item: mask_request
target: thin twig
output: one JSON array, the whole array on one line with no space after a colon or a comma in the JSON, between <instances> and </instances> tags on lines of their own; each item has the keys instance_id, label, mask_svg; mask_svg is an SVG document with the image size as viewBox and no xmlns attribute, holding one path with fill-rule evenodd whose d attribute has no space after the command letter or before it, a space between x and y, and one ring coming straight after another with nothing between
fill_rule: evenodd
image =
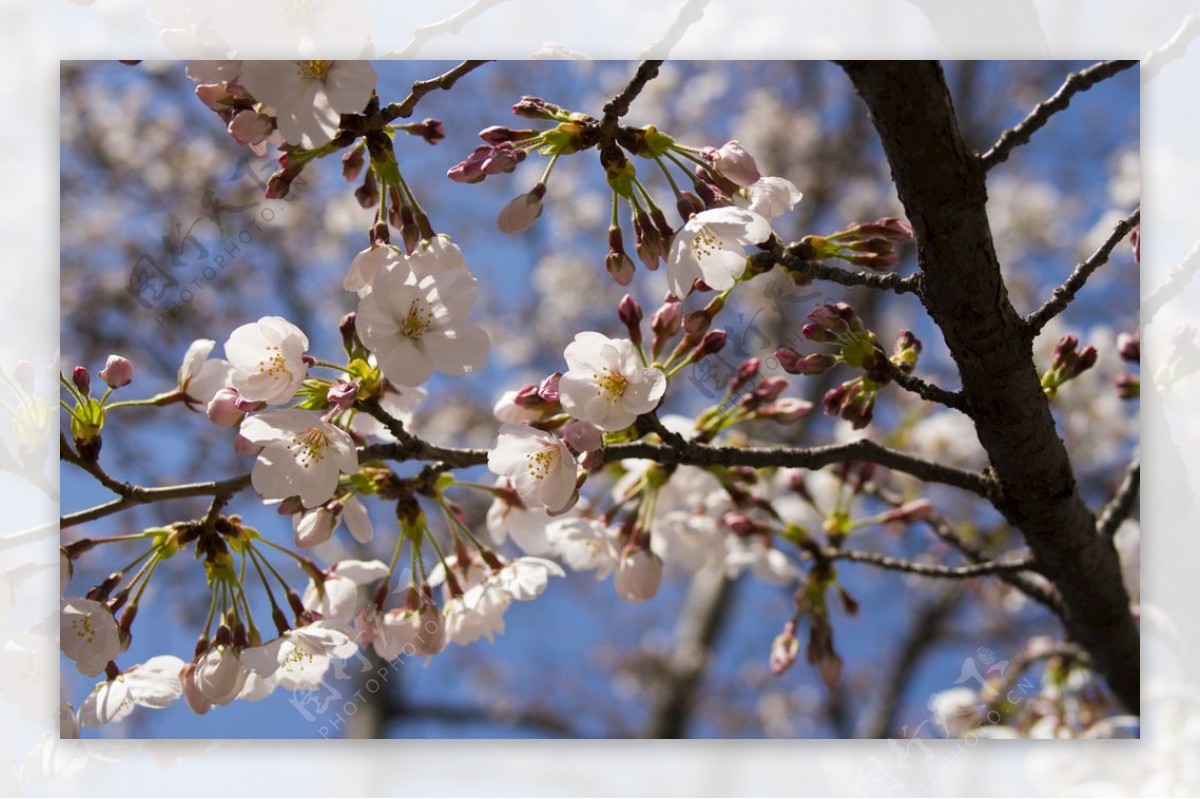
<instances>
[{"instance_id":1,"label":"thin twig","mask_svg":"<svg viewBox=\"0 0 1200 799\"><path fill-rule=\"evenodd\" d=\"M1118 223L1105 241L1088 259L1077 265L1065 282L1054 290L1051 298L1037 310L1025 317L1025 322L1031 334L1036 336L1049 321L1064 310L1095 271L1107 262L1113 250L1140 222L1140 207Z\"/></svg>"},{"instance_id":2,"label":"thin twig","mask_svg":"<svg viewBox=\"0 0 1200 799\"><path fill-rule=\"evenodd\" d=\"M1100 514L1096 524L1097 534L1102 538L1111 539L1116 533L1122 523L1129 518L1139 491L1140 481L1140 459L1135 459L1127 469L1123 480L1116 493Z\"/></svg>"},{"instance_id":3,"label":"thin twig","mask_svg":"<svg viewBox=\"0 0 1200 799\"><path fill-rule=\"evenodd\" d=\"M127 484L127 493L108 503L61 517L59 526L63 529L108 516L134 506L177 499L203 496L224 497L230 496L250 486L251 475L247 473L222 480L154 488L149 488Z\"/></svg>"},{"instance_id":4,"label":"thin twig","mask_svg":"<svg viewBox=\"0 0 1200 799\"><path fill-rule=\"evenodd\" d=\"M615 136L618 120L628 113L631 104L641 92L647 83L658 75L659 69L664 62L660 60L644 60L638 68L634 76L626 87L616 96L603 107L603 114L602 127L610 136Z\"/></svg>"},{"instance_id":5,"label":"thin twig","mask_svg":"<svg viewBox=\"0 0 1200 799\"><path fill-rule=\"evenodd\" d=\"M920 280L918 275L901 276L895 273L880 273L848 270L818 262L805 260L792 253L784 252L777 256L770 253L755 254L752 258L761 261L769 261L776 257L788 272L798 275L803 278L824 280L850 287L864 287L881 290L888 290L898 293L920 293Z\"/></svg>"},{"instance_id":6,"label":"thin twig","mask_svg":"<svg viewBox=\"0 0 1200 799\"><path fill-rule=\"evenodd\" d=\"M827 547L820 550L820 557L829 560L848 560L853 562L866 563L885 569L931 577L963 579L1033 570L1035 566L1033 559L1028 554L1018 559L997 559L956 566L923 563L889 556L879 553L840 549L832 547Z\"/></svg>"},{"instance_id":7,"label":"thin twig","mask_svg":"<svg viewBox=\"0 0 1200 799\"><path fill-rule=\"evenodd\" d=\"M1023 573L999 573L998 578L1045 606L1061 618L1064 612L1061 598L1053 587L1040 581L1036 577ZM988 560L982 549L963 540L946 519L935 513L925 520L925 524L936 537L960 552L969 560L976 563ZM898 507L904 504L904 498L875 485L869 492L893 507Z\"/></svg>"},{"instance_id":8,"label":"thin twig","mask_svg":"<svg viewBox=\"0 0 1200 799\"><path fill-rule=\"evenodd\" d=\"M926 400L944 405L950 408L965 412L966 410L965 400L961 392L951 391L930 383L912 374L903 372L896 368L892 375L893 381L902 388L921 397Z\"/></svg>"},{"instance_id":9,"label":"thin twig","mask_svg":"<svg viewBox=\"0 0 1200 799\"><path fill-rule=\"evenodd\" d=\"M402 101L391 103L382 110L381 114L385 121L389 122L399 118L407 118L413 113L417 104L424 96L437 89L448 90L462 77L480 66L490 62L487 60L465 60L452 69L434 78L413 83L410 94Z\"/></svg>"},{"instance_id":10,"label":"thin twig","mask_svg":"<svg viewBox=\"0 0 1200 799\"><path fill-rule=\"evenodd\" d=\"M609 446L602 451L605 463L626 459L650 459L662 464L705 466L793 467L814 469L843 462L870 462L908 474L923 480L953 486L987 498L992 496L993 483L982 474L943 465L863 439L851 442L806 448L714 446L685 441L676 446L637 442ZM488 452L483 449L450 449L433 446L417 440L417 444L376 444L363 448L361 457L396 460L437 459L457 469L486 463Z\"/></svg>"},{"instance_id":11,"label":"thin twig","mask_svg":"<svg viewBox=\"0 0 1200 799\"><path fill-rule=\"evenodd\" d=\"M1069 74L1060 88L1049 98L1041 102L1017 125L1003 132L995 144L979 158L983 167L988 170L1007 159L1015 147L1028 143L1034 133L1046 124L1053 115L1067 108L1072 98L1077 94L1087 90L1096 84L1138 64L1136 60L1100 62L1081 71Z\"/></svg>"}]
</instances>

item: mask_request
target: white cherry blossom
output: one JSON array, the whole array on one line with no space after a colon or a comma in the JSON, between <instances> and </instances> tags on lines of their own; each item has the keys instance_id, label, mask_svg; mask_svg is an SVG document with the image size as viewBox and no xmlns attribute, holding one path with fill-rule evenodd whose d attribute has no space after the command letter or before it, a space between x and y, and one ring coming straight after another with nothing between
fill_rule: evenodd
<instances>
[{"instance_id":1,"label":"white cherry blossom","mask_svg":"<svg viewBox=\"0 0 1200 799\"><path fill-rule=\"evenodd\" d=\"M358 293L360 297L370 293L372 281L381 269L393 264L402 263L405 257L402 250L389 244L376 244L361 251L355 256L343 281L343 289Z\"/></svg>"},{"instance_id":2,"label":"white cherry blossom","mask_svg":"<svg viewBox=\"0 0 1200 799\"><path fill-rule=\"evenodd\" d=\"M457 375L472 371L485 364L489 343L487 334L481 327L468 321L467 316L477 297L477 283L466 269L452 269L419 277L406 265L397 263L381 269L373 279L371 292L360 300L356 327L363 342L374 354L384 375L394 383L404 386L417 386L427 381L434 371Z\"/></svg>"},{"instance_id":3,"label":"white cherry blossom","mask_svg":"<svg viewBox=\"0 0 1200 799\"><path fill-rule=\"evenodd\" d=\"M613 531L598 520L580 517L554 520L546 529L546 535L555 556L560 558L574 571L595 571L597 580L603 580L618 567L619 556Z\"/></svg>"},{"instance_id":4,"label":"white cherry blossom","mask_svg":"<svg viewBox=\"0 0 1200 799\"><path fill-rule=\"evenodd\" d=\"M91 600L78 598L62 598L60 602L60 646L63 653L75 662L78 670L88 676L95 676L104 670L106 665L120 654L122 647L117 622L106 605Z\"/></svg>"},{"instance_id":5,"label":"white cherry blossom","mask_svg":"<svg viewBox=\"0 0 1200 799\"><path fill-rule=\"evenodd\" d=\"M495 474L509 480L526 506L533 508L542 507L551 513L563 512L574 503L577 467L574 457L563 440L554 434L523 425L503 424L496 445L488 454L488 468Z\"/></svg>"},{"instance_id":6,"label":"white cherry blossom","mask_svg":"<svg viewBox=\"0 0 1200 799\"><path fill-rule=\"evenodd\" d=\"M199 692L212 705L226 705L238 697L242 690L248 673L234 647L220 644L213 646L198 659L192 677Z\"/></svg>"},{"instance_id":7,"label":"white cherry blossom","mask_svg":"<svg viewBox=\"0 0 1200 799\"><path fill-rule=\"evenodd\" d=\"M307 60L303 61L247 61L242 64L239 81L256 99L274 108L279 130L287 142L311 149L327 144L338 129L341 115L361 112L371 98L377 75L368 61Z\"/></svg>"},{"instance_id":8,"label":"white cherry blossom","mask_svg":"<svg viewBox=\"0 0 1200 799\"><path fill-rule=\"evenodd\" d=\"M314 688L321 682L333 659L344 659L357 653L357 645L346 633L334 628L323 620L287 631L277 638L260 646L245 649L241 654L242 664L262 678L274 677L278 686L291 690Z\"/></svg>"},{"instance_id":9,"label":"white cherry blossom","mask_svg":"<svg viewBox=\"0 0 1200 799\"><path fill-rule=\"evenodd\" d=\"M178 373L178 388L185 396L187 402L192 405L206 405L211 401L218 391L227 385L233 368L227 361L209 357L216 343L213 339L196 339L189 347L185 354Z\"/></svg>"},{"instance_id":10,"label":"white cherry blossom","mask_svg":"<svg viewBox=\"0 0 1200 799\"><path fill-rule=\"evenodd\" d=\"M614 586L620 598L631 603L639 603L652 598L657 594L662 579L663 567L662 560L652 551L637 549L623 554L620 560L614 582Z\"/></svg>"},{"instance_id":11,"label":"white cherry blossom","mask_svg":"<svg viewBox=\"0 0 1200 799\"><path fill-rule=\"evenodd\" d=\"M790 211L802 199L803 195L795 184L785 178L777 177L761 177L760 179L742 189L732 198L735 205L770 220Z\"/></svg>"},{"instance_id":12,"label":"white cherry blossom","mask_svg":"<svg viewBox=\"0 0 1200 799\"><path fill-rule=\"evenodd\" d=\"M136 706L160 709L166 707L182 695L182 687L179 675L184 666L183 661L173 656L165 655L151 658L141 664L133 666L111 680L102 681L96 685L80 707L78 719L80 725L93 728L120 721L128 716Z\"/></svg>"},{"instance_id":13,"label":"white cherry blossom","mask_svg":"<svg viewBox=\"0 0 1200 799\"><path fill-rule=\"evenodd\" d=\"M252 485L264 499L283 499L298 495L306 508L313 508L327 501L337 489L339 473L354 473L358 467L357 454L353 440L345 431L323 420L317 412L295 409L265 411L243 421L240 430L242 436L251 442L263 446L252 472Z\"/></svg>"},{"instance_id":14,"label":"white cherry blossom","mask_svg":"<svg viewBox=\"0 0 1200 799\"><path fill-rule=\"evenodd\" d=\"M510 502L497 498L491 505L486 514L486 525L494 544L498 546L510 538L527 554L536 556L549 554L552 548L547 537L547 526L553 519L541 506L532 508Z\"/></svg>"},{"instance_id":15,"label":"white cherry blossom","mask_svg":"<svg viewBox=\"0 0 1200 799\"><path fill-rule=\"evenodd\" d=\"M569 368L559 381L559 397L565 411L606 431L622 430L634 422L638 415L649 412L656 407L666 388L666 378L661 370L643 364L634 344L628 339L612 339L597 332L582 332L566 347L564 355Z\"/></svg>"},{"instance_id":16,"label":"white cherry blossom","mask_svg":"<svg viewBox=\"0 0 1200 799\"><path fill-rule=\"evenodd\" d=\"M226 355L233 370L228 382L247 401L281 404L291 400L307 375L307 367L302 358L310 345L306 335L297 327L281 317L268 316L234 329L224 346Z\"/></svg>"},{"instance_id":17,"label":"white cherry blossom","mask_svg":"<svg viewBox=\"0 0 1200 799\"><path fill-rule=\"evenodd\" d=\"M704 211L690 218L676 236L671 248L667 263L667 271L670 290L679 298L687 297L695 279L700 278L714 290L721 291L732 287L745 270L746 265L745 246L765 242L772 234L770 223L763 216L749 210L733 207L721 207Z\"/></svg>"}]
</instances>

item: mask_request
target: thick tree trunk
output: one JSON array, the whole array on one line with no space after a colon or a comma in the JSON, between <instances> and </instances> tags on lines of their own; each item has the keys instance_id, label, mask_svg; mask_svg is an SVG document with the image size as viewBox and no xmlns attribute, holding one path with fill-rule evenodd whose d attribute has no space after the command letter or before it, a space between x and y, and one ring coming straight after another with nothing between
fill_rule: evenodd
<instances>
[{"instance_id":1,"label":"thick tree trunk","mask_svg":"<svg viewBox=\"0 0 1200 799\"><path fill-rule=\"evenodd\" d=\"M865 103L882 142L900 198L915 232L921 276L921 299L943 335L960 372L966 407L988 456L1000 490L999 509L1024 536L1042 572L1058 587L1065 604L1068 633L1087 650L1117 698L1133 713L1139 710L1140 680L1139 636L1112 543L1096 535L1094 517L1079 495L1066 448L1058 434L1032 358L1032 335L1010 302L994 248L987 214L985 170L962 140L941 67L935 62L844 62L843 67Z\"/></svg>"}]
</instances>

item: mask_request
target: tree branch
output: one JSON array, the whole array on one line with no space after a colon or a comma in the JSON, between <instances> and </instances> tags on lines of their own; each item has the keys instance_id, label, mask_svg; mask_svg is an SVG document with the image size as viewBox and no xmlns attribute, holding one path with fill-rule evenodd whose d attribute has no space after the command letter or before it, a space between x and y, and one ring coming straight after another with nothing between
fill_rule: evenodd
<instances>
[{"instance_id":1,"label":"tree branch","mask_svg":"<svg viewBox=\"0 0 1200 799\"><path fill-rule=\"evenodd\" d=\"M108 503L61 517L59 527L64 529L104 517L138 505L192 497L209 496L220 498L231 496L249 486L251 477L249 473L222 480L179 485L157 488L149 488L127 484L122 484L128 491L120 497Z\"/></svg>"},{"instance_id":2,"label":"tree branch","mask_svg":"<svg viewBox=\"0 0 1200 799\"><path fill-rule=\"evenodd\" d=\"M1134 713L1140 707L1140 638L1113 544L1095 535L1095 520L1079 494L1068 453L1059 436L1033 360L1028 325L1011 305L995 251L986 208L985 167L963 142L941 67L935 62L843 62L843 66L868 109L883 146L901 202L914 229L922 275L921 300L941 331L962 378L964 402L999 485L994 504L1023 535L1041 571L1061 593L1067 628L1073 638L1089 652L1114 694Z\"/></svg>"},{"instance_id":3,"label":"tree branch","mask_svg":"<svg viewBox=\"0 0 1200 799\"><path fill-rule=\"evenodd\" d=\"M769 253L756 253L751 260L764 264L776 259L783 265L785 270L804 278L824 280L849 287L860 286L875 289L893 291L897 293L919 293L920 288L918 275L901 276L895 273L881 273L849 270L803 259L793 253L785 250L777 254Z\"/></svg>"},{"instance_id":4,"label":"tree branch","mask_svg":"<svg viewBox=\"0 0 1200 799\"><path fill-rule=\"evenodd\" d=\"M408 118L414 111L416 106L424 96L437 89L450 90L458 80L480 66L490 62L486 60L466 60L445 73L434 78L414 82L410 93L404 100L391 103L382 110L382 116L385 122L390 122L398 118Z\"/></svg>"},{"instance_id":5,"label":"tree branch","mask_svg":"<svg viewBox=\"0 0 1200 799\"><path fill-rule=\"evenodd\" d=\"M645 60L640 65L628 85L616 96L603 107L602 129L611 137L615 136L618 120L628 113L631 104L641 92L649 81L657 76L663 60Z\"/></svg>"},{"instance_id":6,"label":"tree branch","mask_svg":"<svg viewBox=\"0 0 1200 799\"><path fill-rule=\"evenodd\" d=\"M1037 310L1026 317L1025 322L1032 335L1036 336L1049 320L1064 310L1095 271L1107 262L1113 250L1140 222L1140 207L1118 223L1105 241L1088 259L1077 265L1065 282L1054 290L1051 298Z\"/></svg>"},{"instance_id":7,"label":"tree branch","mask_svg":"<svg viewBox=\"0 0 1200 799\"><path fill-rule=\"evenodd\" d=\"M1106 540L1111 540L1122 523L1129 518L1139 491L1140 481L1140 460L1135 459L1128 468L1122 482L1112 500L1104 507L1097 520L1096 527L1097 535Z\"/></svg>"},{"instance_id":8,"label":"tree branch","mask_svg":"<svg viewBox=\"0 0 1200 799\"><path fill-rule=\"evenodd\" d=\"M1060 88L1049 98L1041 102L1017 125L1003 132L995 144L979 158L986 171L1007 159L1015 147L1028 143L1034 133L1046 124L1053 115L1067 108L1072 98L1076 95L1091 88L1096 84L1138 64L1136 60L1100 62L1081 71L1069 74Z\"/></svg>"},{"instance_id":9,"label":"tree branch","mask_svg":"<svg viewBox=\"0 0 1200 799\"><path fill-rule=\"evenodd\" d=\"M928 401L935 402L956 410L965 411L962 393L948 390L927 382L912 374L895 369L892 375L893 381L902 388Z\"/></svg>"},{"instance_id":10,"label":"tree branch","mask_svg":"<svg viewBox=\"0 0 1200 799\"><path fill-rule=\"evenodd\" d=\"M1030 556L1024 556L1018 559L998 559L958 566L948 566L924 563L892 557L879 553L840 549L827 546L819 551L820 557L829 560L848 560L854 562L870 564L888 570L898 571L930 577L964 579L1034 570L1035 562Z\"/></svg>"}]
</instances>

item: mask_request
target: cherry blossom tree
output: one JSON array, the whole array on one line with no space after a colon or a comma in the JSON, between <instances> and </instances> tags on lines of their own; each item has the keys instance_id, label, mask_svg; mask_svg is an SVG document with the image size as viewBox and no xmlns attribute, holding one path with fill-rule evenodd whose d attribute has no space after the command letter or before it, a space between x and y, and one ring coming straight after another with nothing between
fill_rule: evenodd
<instances>
[{"instance_id":1,"label":"cherry blossom tree","mask_svg":"<svg viewBox=\"0 0 1200 799\"><path fill-rule=\"evenodd\" d=\"M835 164L808 125L768 93L755 95L748 134L694 141L696 107L662 98L702 96L704 78L656 60L620 66L619 87L593 107L519 93L538 69L466 60L393 99L375 67L359 61L190 62L196 120L242 154L231 178L253 190L226 204L208 184L203 194L228 260L179 225L157 258L145 253L71 324L117 351L93 354L88 336L65 336L61 392L61 461L111 496L63 514L61 647L67 667L101 681L63 710L71 732L179 703L198 715L284 693L305 717L347 680L377 686L359 699L378 718L414 710L378 679L414 657L436 670L517 625L516 606L563 603L567 585L582 586L615 617L681 596L676 649L647 660L637 690L649 718L633 731L597 709L581 729L538 701L514 713L518 722L552 735L685 735L739 584L766 592L750 634L763 685L812 676L833 734L889 736L916 664L958 613L981 619L980 651L1002 644L1012 656L950 677L927 705L943 735L1068 737L1129 734L1139 710L1136 412L1140 347L1134 312L1122 306L1102 330L1073 313L1111 270L1134 270L1139 251L1137 193L1113 189L1080 260L1051 281L1021 271L1033 252L1074 259L1078 245L1021 220L1036 192L1005 182L1005 168L1077 99L1102 92L1137 62L1102 62L1068 74L1056 92L994 138L995 113L959 111L942 64L915 62L825 64L846 124ZM900 574L899 588L913 597L910 630L868 686L846 645L860 620L892 611L852 573ZM558 285L530 312L521 297L538 290L472 265L541 235ZM262 294L235 290L226 267L253 240L276 258ZM343 215L350 248L320 240L301 213L307 192ZM472 151L443 152L462 97L489 120ZM94 315L110 304L164 331L154 345L125 341ZM305 280L304 259L321 252L340 264L338 301ZM134 483L125 476L170 451L187 480ZM121 184L103 136L68 130L70 141ZM195 644L186 651L166 646L158 625L138 620L173 612ZM179 87L178 65L136 65L122 77ZM880 146L895 193L854 190L879 180L860 153ZM206 284L217 297L201 331L179 323ZM84 71L66 71L64 104L88 110ZM566 261L555 243L564 227L587 244L589 256ZM163 155L185 165L211 159L186 138ZM171 293L189 260L204 265L194 288ZM64 232L65 247L106 235L102 228ZM800 139L812 142L804 171L787 161ZM1037 677L1036 699L1014 698L1014 687ZM440 185L414 179L439 157ZM447 119L410 119L440 100ZM488 92L467 92L497 74ZM630 659L612 671L638 674Z\"/></svg>"}]
</instances>

